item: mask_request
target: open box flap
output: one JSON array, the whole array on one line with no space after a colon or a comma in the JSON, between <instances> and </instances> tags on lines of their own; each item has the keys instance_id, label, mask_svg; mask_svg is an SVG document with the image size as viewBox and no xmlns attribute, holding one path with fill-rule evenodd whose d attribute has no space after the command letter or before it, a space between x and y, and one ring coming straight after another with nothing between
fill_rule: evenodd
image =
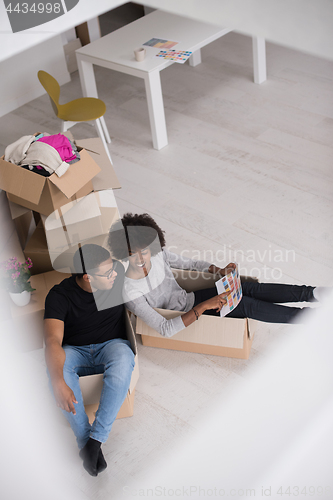
<instances>
[{"instance_id":1,"label":"open box flap","mask_svg":"<svg viewBox=\"0 0 333 500\"><path fill-rule=\"evenodd\" d=\"M101 140L98 136L94 138L75 140L77 147L81 147L85 149L101 168L101 173L96 176L93 181L95 191L102 190L108 188L116 189L121 188L120 182L119 181Z\"/></svg>"},{"instance_id":2,"label":"open box flap","mask_svg":"<svg viewBox=\"0 0 333 500\"><path fill-rule=\"evenodd\" d=\"M82 148L86 150L90 153L95 153L100 154L100 149L101 149L100 145L104 149L103 143L101 142L100 138L96 137L94 138L83 139L75 140L75 142L76 146Z\"/></svg>"},{"instance_id":3,"label":"open box flap","mask_svg":"<svg viewBox=\"0 0 333 500\"><path fill-rule=\"evenodd\" d=\"M31 172L23 168L0 159L0 188L9 193L35 204L38 204L47 178Z\"/></svg>"},{"instance_id":4,"label":"open box flap","mask_svg":"<svg viewBox=\"0 0 333 500\"><path fill-rule=\"evenodd\" d=\"M253 338L256 328L257 324L257 320L252 319L248 318L247 317L248 329L248 338L251 340Z\"/></svg>"},{"instance_id":5,"label":"open box flap","mask_svg":"<svg viewBox=\"0 0 333 500\"><path fill-rule=\"evenodd\" d=\"M56 186L67 198L71 197L87 184L95 175L99 173L101 169L85 150L81 150L80 153L81 160L71 165L63 176L59 177L55 174L49 177L50 182Z\"/></svg>"},{"instance_id":6,"label":"open box flap","mask_svg":"<svg viewBox=\"0 0 333 500\"><path fill-rule=\"evenodd\" d=\"M46 230L51 230L56 229L65 224L66 225L74 224L97 217L101 217L101 209L106 208L112 208L115 212L117 209L117 204L112 189L99 192L92 192L81 198L78 198L63 205L47 216L42 216ZM110 222L113 222L115 217L113 216ZM108 231L112 223L110 223L107 229Z\"/></svg>"},{"instance_id":7,"label":"open box flap","mask_svg":"<svg viewBox=\"0 0 333 500\"><path fill-rule=\"evenodd\" d=\"M139 370L138 355L136 354L134 359L135 363L131 379L129 388L129 392L132 393L134 391L138 381L139 377Z\"/></svg>"},{"instance_id":8,"label":"open box flap","mask_svg":"<svg viewBox=\"0 0 333 500\"><path fill-rule=\"evenodd\" d=\"M135 365L132 374L129 390L130 394L134 390L136 385L139 378L139 368L137 350L136 340L134 330L131 319L130 318L130 314L128 310L126 308L125 315L126 331L128 339L131 343L131 347L135 355Z\"/></svg>"},{"instance_id":9,"label":"open box flap","mask_svg":"<svg viewBox=\"0 0 333 500\"><path fill-rule=\"evenodd\" d=\"M73 202L72 202L70 210L63 210L61 206L58 212L62 218L57 217L58 214L52 214L47 218L46 223L46 227L48 230L52 229L56 229L64 224L67 226L80 223L101 216L101 212L96 197L90 194ZM53 216L53 221L51 217L51 216Z\"/></svg>"}]
</instances>

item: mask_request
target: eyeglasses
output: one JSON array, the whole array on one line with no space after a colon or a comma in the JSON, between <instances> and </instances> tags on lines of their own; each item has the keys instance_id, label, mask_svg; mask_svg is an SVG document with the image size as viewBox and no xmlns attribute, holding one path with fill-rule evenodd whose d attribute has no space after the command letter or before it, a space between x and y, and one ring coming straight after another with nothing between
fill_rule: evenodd
<instances>
[{"instance_id":1,"label":"eyeglasses","mask_svg":"<svg viewBox=\"0 0 333 500\"><path fill-rule=\"evenodd\" d=\"M113 264L110 270L109 270L105 273L101 275L102 274L88 273L94 276L105 278L110 278L110 277L112 274L114 270L115 266L114 264Z\"/></svg>"}]
</instances>

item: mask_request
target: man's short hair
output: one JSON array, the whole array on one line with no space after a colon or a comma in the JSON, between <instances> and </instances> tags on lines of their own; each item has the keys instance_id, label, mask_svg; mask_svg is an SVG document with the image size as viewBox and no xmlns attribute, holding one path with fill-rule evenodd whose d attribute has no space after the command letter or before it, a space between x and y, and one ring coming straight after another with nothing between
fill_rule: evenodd
<instances>
[{"instance_id":1,"label":"man's short hair","mask_svg":"<svg viewBox=\"0 0 333 500\"><path fill-rule=\"evenodd\" d=\"M95 244L86 244L79 248L75 253L73 259L73 264L75 271L75 275L80 278L82 278L84 274L89 274L89 272L93 270L98 268L101 263L104 262L110 258L110 252L105 248Z\"/></svg>"}]
</instances>

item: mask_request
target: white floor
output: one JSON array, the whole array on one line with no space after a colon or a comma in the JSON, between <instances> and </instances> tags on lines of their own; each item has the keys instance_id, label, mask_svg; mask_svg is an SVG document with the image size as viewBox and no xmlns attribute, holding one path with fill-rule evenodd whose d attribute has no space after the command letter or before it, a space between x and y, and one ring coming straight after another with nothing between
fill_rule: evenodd
<instances>
[{"instance_id":1,"label":"white floor","mask_svg":"<svg viewBox=\"0 0 333 500\"><path fill-rule=\"evenodd\" d=\"M333 283L333 205L332 201L333 167L333 63L267 43L268 81L259 86L253 83L251 45L249 37L231 33L202 50L203 63L195 68L174 64L161 74L169 141L169 145L160 151L153 151L143 81L97 67L96 72L99 95L107 105L106 120L112 139L110 150L122 189L115 193L121 214L128 211L151 214L166 232L167 245L174 250L214 261L217 265L236 260L244 273L257 275L261 280L329 286ZM210 406L224 389L246 378L248 370L264 357L275 340L293 335L293 326L259 324L249 361L147 348L138 343L141 375L137 386L134 417L115 422L109 439L103 448L109 468L96 479L88 476L76 454L75 443L70 430L64 427L72 446L70 481L82 492L83 498L121 498L121 489L132 480L137 480L169 450L177 450L177 441L195 428L198 415ZM54 116L48 97L43 96L0 119L2 153L6 145L23 135L39 131L60 132L60 124ZM81 96L78 74L74 73L70 83L62 87L61 95L64 101ZM75 125L72 131L76 139L95 135L88 125ZM41 352L30 353L31 362L41 364L41 378L45 377Z\"/></svg>"}]
</instances>

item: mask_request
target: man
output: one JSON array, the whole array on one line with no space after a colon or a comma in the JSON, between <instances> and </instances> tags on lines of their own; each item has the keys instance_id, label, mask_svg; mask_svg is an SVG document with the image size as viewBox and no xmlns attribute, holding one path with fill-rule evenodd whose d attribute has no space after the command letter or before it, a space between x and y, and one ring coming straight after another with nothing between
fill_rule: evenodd
<instances>
[{"instance_id":1,"label":"man","mask_svg":"<svg viewBox=\"0 0 333 500\"><path fill-rule=\"evenodd\" d=\"M124 278L124 269L121 263L112 259L108 250L93 244L87 244L78 249L73 258L74 274L52 288L47 296L45 306L45 357L55 399L69 422L76 437L84 467L90 475L95 476L107 467L100 445L107 440L112 425L127 394L134 365L134 354L126 337L125 322L125 310L122 301L122 290ZM103 388L95 422L91 426L85 411L78 376L103 373Z\"/></svg>"}]
</instances>

